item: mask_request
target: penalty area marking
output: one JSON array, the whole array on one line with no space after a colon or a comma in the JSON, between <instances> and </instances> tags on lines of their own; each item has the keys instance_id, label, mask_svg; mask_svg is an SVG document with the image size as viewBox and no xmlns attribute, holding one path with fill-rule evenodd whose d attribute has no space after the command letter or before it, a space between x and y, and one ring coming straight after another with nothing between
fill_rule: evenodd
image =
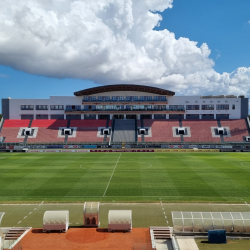
<instances>
[{"instance_id":1,"label":"penalty area marking","mask_svg":"<svg viewBox=\"0 0 250 250\"><path fill-rule=\"evenodd\" d=\"M106 188L104 193L103 196L104 197L106 193L112 178L114 173L119 161L122 154L122 152L119 156L119 157L114 168L109 181Z\"/></svg>"}]
</instances>

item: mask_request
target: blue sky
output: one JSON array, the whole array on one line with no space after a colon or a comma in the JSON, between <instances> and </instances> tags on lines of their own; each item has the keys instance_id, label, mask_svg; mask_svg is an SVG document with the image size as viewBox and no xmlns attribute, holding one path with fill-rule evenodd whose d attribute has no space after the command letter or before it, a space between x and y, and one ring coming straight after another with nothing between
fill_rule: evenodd
<instances>
[{"instance_id":1,"label":"blue sky","mask_svg":"<svg viewBox=\"0 0 250 250\"><path fill-rule=\"evenodd\" d=\"M205 42L211 52L210 56L203 55L200 64L204 63L207 71L214 69L216 73L221 75L225 72L230 73L237 70L237 68L242 67L246 68L250 67L250 1L246 0L235 1L231 0L214 0L210 1L206 0L174 0L172 8L163 7L159 5L155 4L156 10L166 9L162 12L158 11L162 17L161 25L153 29L159 31L166 29L174 34L177 40L182 37L187 38L191 41L197 42L197 51ZM100 71L88 74L88 62L94 66L97 61L91 61L86 55L86 60L83 68L84 74L77 72L70 72L66 66L62 67L56 65L59 69L53 71L54 63L47 68L41 64L33 68L32 64L36 64L41 55L41 62L43 54L37 56L34 63L26 62L31 58L30 60L35 60L30 55L25 47L20 47L20 50L24 50L22 60L19 52L14 51L15 45L8 47L8 43L2 43L3 50L0 50L0 98L47 98L54 95L66 96L67 95L72 95L74 91L109 83L115 84L117 80L114 76L121 74L120 78L128 74L115 69L113 71L114 65L110 66L109 63L105 64L105 69L110 67L112 69L110 74L103 72L104 65ZM175 80L172 82L167 79L165 83L153 76L144 82L149 85L152 80L152 85L160 83L159 87L168 88L178 94L182 94L187 92L191 94L203 94L210 93L208 88L200 93L197 84L193 88L194 79L189 82L186 79L179 87ZM134 73L127 77L124 83L144 83L142 80L138 81L142 74L139 71L138 76ZM165 71L175 73L163 73L176 76L176 72L190 80L186 71L182 71L176 68ZM211 83L212 89L215 93L220 89L221 79L216 82ZM24 25L20 28L17 24L11 27L19 30L23 28L23 34L27 34L25 30L27 26ZM248 83L248 78L243 78L250 76L248 72L238 77ZM190 46L191 53L196 50L188 40L184 47ZM237 93L249 85L240 85L235 88ZM104 56L101 52L98 58L104 61L112 55ZM128 21L121 15L120 22L127 26ZM101 21L107 26L108 17L103 16ZM134 43L136 34L130 40L137 46L138 37ZM116 29L110 26L109 27L117 38ZM5 31L0 29L0 47L1 49L1 36ZM198 77L202 77L203 71L199 69L194 69L200 72ZM214 64L209 67L209 59L212 59ZM118 50L119 45L112 47L112 50ZM5 11L0 5L0 14ZM97 36L93 35L93 41L98 40ZM79 64L79 62L72 59L72 63ZM113 7L119 10L119 6L114 5ZM134 67L141 67L136 62ZM246 95L248 96L250 92L247 88ZM15 39L12 34L9 39ZM207 84L212 81L209 77ZM52 36L47 39L54 40ZM64 68L66 77L63 75ZM56 60L60 62L60 57ZM56 9L57 5L52 7ZM181 52L175 54L178 56ZM48 54L45 59L48 60ZM138 6L141 8L146 6ZM47 44L51 44L49 40ZM157 64L155 68L159 68Z\"/></svg>"}]
</instances>

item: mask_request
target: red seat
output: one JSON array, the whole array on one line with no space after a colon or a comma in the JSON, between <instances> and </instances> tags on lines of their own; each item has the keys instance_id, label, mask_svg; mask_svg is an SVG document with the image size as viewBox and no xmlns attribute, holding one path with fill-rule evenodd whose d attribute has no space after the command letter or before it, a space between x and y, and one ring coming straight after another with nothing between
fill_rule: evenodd
<instances>
[{"instance_id":1,"label":"red seat","mask_svg":"<svg viewBox=\"0 0 250 250\"><path fill-rule=\"evenodd\" d=\"M237 120L221 120L221 126L224 127L229 127L230 132L231 136L232 137L224 137L224 141L241 142L243 141L243 137L249 135L248 132L248 130L246 124L245 119L241 119Z\"/></svg>"},{"instance_id":2,"label":"red seat","mask_svg":"<svg viewBox=\"0 0 250 250\"><path fill-rule=\"evenodd\" d=\"M28 137L28 143L37 143L42 142L40 143L51 142L64 142L65 138L64 137L60 138L58 138L58 135L59 127L67 127L67 120L47 120L40 119L36 120L33 120L31 127L31 128L38 127L38 132L36 138L32 138Z\"/></svg>"},{"instance_id":3,"label":"red seat","mask_svg":"<svg viewBox=\"0 0 250 250\"><path fill-rule=\"evenodd\" d=\"M24 140L24 138L17 138L19 132L21 127L28 127L29 125L30 120L12 120L6 119L4 122L3 127L1 133L1 137L5 137L5 141L3 142L23 142Z\"/></svg>"},{"instance_id":4,"label":"red seat","mask_svg":"<svg viewBox=\"0 0 250 250\"><path fill-rule=\"evenodd\" d=\"M100 120L71 120L70 127L76 127L77 129L76 133L76 137L68 137L68 142L103 142L104 138L105 137L97 137L98 129L98 127L106 127L107 120L102 119ZM111 126L112 122L113 121L110 121L109 126Z\"/></svg>"},{"instance_id":5,"label":"red seat","mask_svg":"<svg viewBox=\"0 0 250 250\"><path fill-rule=\"evenodd\" d=\"M150 127L151 129L152 137L149 137L145 136L145 142L181 142L180 137L173 137L173 132L172 127L179 127L179 121L177 120L158 120L144 119L143 122L144 127Z\"/></svg>"}]
</instances>

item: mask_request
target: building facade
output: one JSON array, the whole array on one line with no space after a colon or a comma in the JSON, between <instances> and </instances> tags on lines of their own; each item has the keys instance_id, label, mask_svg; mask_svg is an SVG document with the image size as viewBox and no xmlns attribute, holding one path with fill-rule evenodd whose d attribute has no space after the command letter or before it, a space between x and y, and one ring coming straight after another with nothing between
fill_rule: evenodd
<instances>
[{"instance_id":1,"label":"building facade","mask_svg":"<svg viewBox=\"0 0 250 250\"><path fill-rule=\"evenodd\" d=\"M167 90L153 87L137 85L110 85L87 89L80 91L74 93L74 96L52 96L48 99L14 99L8 98L2 99L2 114L4 119L105 119L109 118L124 119L138 119L142 118L153 119L241 119L248 117L248 99L243 96L238 96L230 95L226 96L222 95L218 96L175 96L174 92Z\"/></svg>"}]
</instances>

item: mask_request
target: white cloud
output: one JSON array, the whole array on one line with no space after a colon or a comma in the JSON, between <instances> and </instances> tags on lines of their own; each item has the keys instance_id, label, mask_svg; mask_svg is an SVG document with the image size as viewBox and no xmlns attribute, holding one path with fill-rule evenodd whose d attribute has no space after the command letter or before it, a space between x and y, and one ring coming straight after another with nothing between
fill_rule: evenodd
<instances>
[{"instance_id":1,"label":"white cloud","mask_svg":"<svg viewBox=\"0 0 250 250\"><path fill-rule=\"evenodd\" d=\"M154 85L172 90L181 94L250 94L250 68L240 68L231 73L219 74L213 70L214 62L209 58L210 50L206 43L198 47L196 42L183 38L176 39L174 34L166 30L157 31L153 29L163 18L154 11L161 11L172 7L172 0L42 0L0 0L0 64L12 67L29 73L60 78L68 77L92 80L101 84L129 83Z\"/></svg>"}]
</instances>

